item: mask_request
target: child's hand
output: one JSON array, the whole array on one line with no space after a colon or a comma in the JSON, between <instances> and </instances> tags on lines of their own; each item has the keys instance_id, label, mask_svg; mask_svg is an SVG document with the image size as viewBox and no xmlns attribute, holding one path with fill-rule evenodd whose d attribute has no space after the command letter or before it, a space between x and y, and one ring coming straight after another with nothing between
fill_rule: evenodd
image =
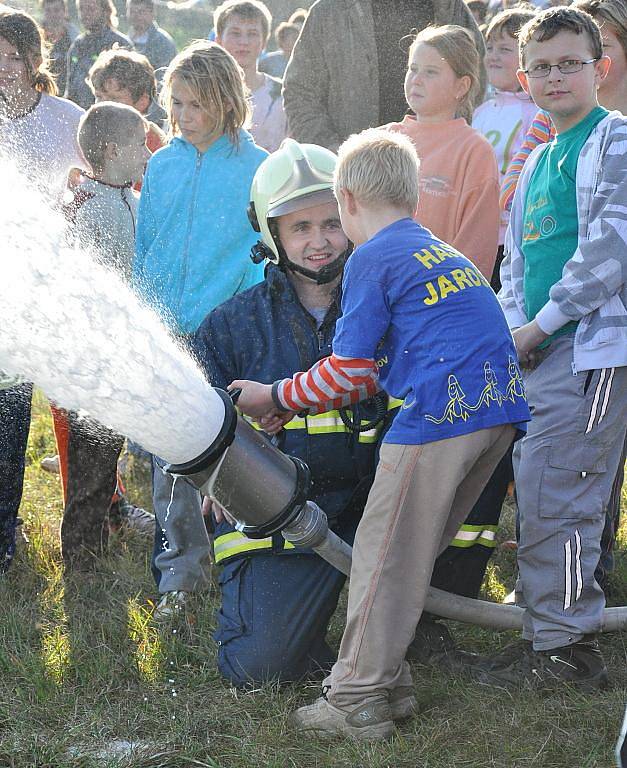
<instances>
[{"instance_id":1,"label":"child's hand","mask_svg":"<svg viewBox=\"0 0 627 768\"><path fill-rule=\"evenodd\" d=\"M247 380L235 380L228 386L228 390L241 389L241 393L237 400L237 405L243 413L258 421L264 417L273 416L276 411L276 407L272 398L272 387L269 385Z\"/></svg>"},{"instance_id":2,"label":"child's hand","mask_svg":"<svg viewBox=\"0 0 627 768\"><path fill-rule=\"evenodd\" d=\"M224 520L234 526L237 521L214 499L209 497L204 497L202 505L202 513L204 517L213 514L216 524L218 524Z\"/></svg>"},{"instance_id":3,"label":"child's hand","mask_svg":"<svg viewBox=\"0 0 627 768\"><path fill-rule=\"evenodd\" d=\"M260 425L267 434L275 435L283 428L285 424L292 420L296 414L293 412L280 412L276 411L271 415L263 416L259 421Z\"/></svg>"},{"instance_id":4,"label":"child's hand","mask_svg":"<svg viewBox=\"0 0 627 768\"><path fill-rule=\"evenodd\" d=\"M548 338L548 334L543 332L537 322L534 320L513 331L512 335L514 340L520 364L524 367L535 367L535 356L533 352L539 345Z\"/></svg>"}]
</instances>

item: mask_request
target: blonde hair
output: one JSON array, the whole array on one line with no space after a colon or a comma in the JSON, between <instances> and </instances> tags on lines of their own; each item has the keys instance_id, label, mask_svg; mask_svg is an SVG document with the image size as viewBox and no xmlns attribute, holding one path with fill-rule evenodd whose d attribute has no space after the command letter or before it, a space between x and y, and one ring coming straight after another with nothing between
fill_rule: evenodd
<instances>
[{"instance_id":1,"label":"blonde hair","mask_svg":"<svg viewBox=\"0 0 627 768\"><path fill-rule=\"evenodd\" d=\"M473 108L480 90L480 79L481 63L475 40L468 30L460 26L450 24L437 27L433 26L427 27L416 35L409 51L409 58L411 62L416 46L422 43L435 48L440 55L452 69L457 78L468 77L471 82L467 92L460 100L456 116L463 117L469 124L472 122Z\"/></svg>"},{"instance_id":2,"label":"blonde hair","mask_svg":"<svg viewBox=\"0 0 627 768\"><path fill-rule=\"evenodd\" d=\"M204 40L196 40L175 57L166 70L161 97L161 102L168 115L172 134L176 135L180 130L173 116L172 103L172 83L175 78L181 81L191 92L203 110L215 117L221 134L226 134L230 141L237 147L239 143L239 130L248 124L251 114L248 89L245 84L243 71L232 56L218 44Z\"/></svg>"},{"instance_id":3,"label":"blonde hair","mask_svg":"<svg viewBox=\"0 0 627 768\"><path fill-rule=\"evenodd\" d=\"M341 188L350 191L358 200L368 204L389 204L406 209L412 217L418 203L419 191L419 160L414 145L408 137L381 129L368 129L360 133L352 135L340 146L334 177L334 189L337 196Z\"/></svg>"},{"instance_id":4,"label":"blonde hair","mask_svg":"<svg viewBox=\"0 0 627 768\"><path fill-rule=\"evenodd\" d=\"M129 133L135 126L142 125L146 130L147 122L139 112L132 107L114 102L101 102L91 106L81 118L78 129L77 140L82 153L94 173L98 173L103 170L106 147L110 143L125 144L128 140Z\"/></svg>"},{"instance_id":5,"label":"blonde hair","mask_svg":"<svg viewBox=\"0 0 627 768\"><path fill-rule=\"evenodd\" d=\"M48 69L47 49L42 31L38 24L29 14L19 11L8 10L0 12L0 37L15 47L26 68L32 86L36 91L52 95L57 95L58 91L54 77Z\"/></svg>"}]
</instances>

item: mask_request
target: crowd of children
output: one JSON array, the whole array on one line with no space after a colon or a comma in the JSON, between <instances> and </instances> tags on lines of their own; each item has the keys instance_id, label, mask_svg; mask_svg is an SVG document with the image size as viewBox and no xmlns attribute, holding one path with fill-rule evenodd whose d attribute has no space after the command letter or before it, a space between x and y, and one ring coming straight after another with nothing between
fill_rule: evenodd
<instances>
[{"instance_id":1,"label":"crowd of children","mask_svg":"<svg viewBox=\"0 0 627 768\"><path fill-rule=\"evenodd\" d=\"M296 727L366 738L386 738L417 707L407 661L436 561L449 546L486 554L475 561L445 561L478 588L492 550L507 483L514 477L519 518L517 603L524 608L523 639L494 656L465 658L474 676L484 684L544 686L567 682L595 689L607 685L608 673L598 642L623 476L627 415L627 136L627 0L583 0L542 11L530 4L498 9L475 0L469 2L485 36L485 62L470 31L456 24L425 27L409 44L404 89L408 112L343 142L336 165L332 152L290 140L280 78L304 21L296 16L276 30L282 52L263 56L272 30L272 16L261 0L226 0L213 13L215 41L197 40L176 55L173 41L155 24L151 0L128 0L131 39L117 33L112 0L78 0L84 33L71 42L62 0L44 0L46 36L67 53L65 101L47 67L42 31L27 13L0 10L0 153L18 164L66 215L69 241L115 269L159 312L175 336L199 355L210 375L243 390L237 405L271 435L299 421L386 392L391 415L378 447L378 465L356 529L346 628L334 665L322 634L326 694L294 715ZM65 567L84 568L105 550L108 514L120 498L117 463L124 439L78 415L54 410L65 506L62 534ZM154 562L164 616L208 582L210 549L199 493L162 472L160 457L153 457L153 502L157 525ZM13 553L30 413L30 384L0 391L0 573L8 567ZM292 371L279 355L271 366L233 352L223 329L248 302L290 315L300 306L293 338L329 338ZM262 223L249 205L270 167L281 182ZM245 685L245 665L229 659L227 678ZM248 258L260 232L269 266ZM339 309L325 277L332 267L336 290L345 261ZM220 510L213 509L213 525L232 542ZM278 334L268 317L249 320ZM224 636L229 611L223 605L219 628ZM342 582L332 582L331 612ZM244 571L240 558L225 573Z\"/></svg>"}]
</instances>

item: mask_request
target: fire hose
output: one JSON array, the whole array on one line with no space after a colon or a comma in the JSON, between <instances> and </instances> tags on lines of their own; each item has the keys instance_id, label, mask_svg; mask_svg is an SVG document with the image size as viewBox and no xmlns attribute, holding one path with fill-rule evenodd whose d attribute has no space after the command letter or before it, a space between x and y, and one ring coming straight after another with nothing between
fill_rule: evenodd
<instances>
[{"instance_id":1,"label":"fire hose","mask_svg":"<svg viewBox=\"0 0 627 768\"><path fill-rule=\"evenodd\" d=\"M224 421L218 434L206 451L191 461L165 467L171 474L184 477L203 494L216 500L236 522L235 528L250 538L259 539L280 532L285 539L297 547L311 549L344 574L350 575L352 548L330 529L325 513L313 502L307 499L310 483L309 469L301 460L282 453L249 424L239 416L228 393L215 389L224 404ZM425 602L425 610L438 616L497 630L521 630L523 611L520 607L464 597L430 587ZM601 631L608 632L627 629L627 606L604 609Z\"/></svg>"}]
</instances>

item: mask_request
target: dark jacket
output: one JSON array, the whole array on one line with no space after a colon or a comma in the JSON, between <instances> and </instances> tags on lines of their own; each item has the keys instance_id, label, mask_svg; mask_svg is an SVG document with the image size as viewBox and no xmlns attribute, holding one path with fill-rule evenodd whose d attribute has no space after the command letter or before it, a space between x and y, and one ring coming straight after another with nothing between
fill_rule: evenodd
<instances>
[{"instance_id":1,"label":"dark jacket","mask_svg":"<svg viewBox=\"0 0 627 768\"><path fill-rule=\"evenodd\" d=\"M312 7L294 49L284 76L284 106L288 119L289 135L299 141L318 144L335 151L349 135L379 124L379 74L371 0L317 0ZM455 24L465 27L474 35L482 62L485 51L483 39L475 21L463 0L433 0L435 25Z\"/></svg>"},{"instance_id":2,"label":"dark jacket","mask_svg":"<svg viewBox=\"0 0 627 768\"><path fill-rule=\"evenodd\" d=\"M62 95L65 93L67 77L67 56L70 46L79 34L78 29L72 24L68 24L64 34L56 41L52 45L49 52L49 71L54 75L59 94Z\"/></svg>"},{"instance_id":3,"label":"dark jacket","mask_svg":"<svg viewBox=\"0 0 627 768\"><path fill-rule=\"evenodd\" d=\"M164 69L166 68L177 52L176 44L168 32L159 27L154 21L148 31L146 42L142 43L133 40L136 51L146 56L152 65L156 72L158 81L161 81Z\"/></svg>"},{"instance_id":4,"label":"dark jacket","mask_svg":"<svg viewBox=\"0 0 627 768\"><path fill-rule=\"evenodd\" d=\"M112 49L116 44L121 48L132 50L133 46L129 38L106 26L105 30L95 33L85 33L78 36L69 48L67 64L67 79L65 93L65 97L75 102L84 109L88 109L94 102L94 96L85 80L91 67L101 52Z\"/></svg>"},{"instance_id":5,"label":"dark jacket","mask_svg":"<svg viewBox=\"0 0 627 768\"><path fill-rule=\"evenodd\" d=\"M290 282L280 268L270 265L265 281L225 302L208 315L194 336L192 347L209 380L214 386L225 388L235 378L244 378L269 383L298 371L306 370L319 359L330 354L335 325L339 312L339 299L333 302L320 328L316 329L316 321L302 306ZM299 457L308 464L312 477L312 486L309 498L318 503L330 519L336 518L345 511L361 513L373 475L377 438L376 428L359 435L347 430L335 410L319 416L296 417L280 435L279 446L285 453ZM376 407L371 400L355 408L351 418L367 420L374 418ZM226 524L220 524L216 531L216 538L234 530ZM283 543L279 538L279 547L283 549Z\"/></svg>"}]
</instances>

